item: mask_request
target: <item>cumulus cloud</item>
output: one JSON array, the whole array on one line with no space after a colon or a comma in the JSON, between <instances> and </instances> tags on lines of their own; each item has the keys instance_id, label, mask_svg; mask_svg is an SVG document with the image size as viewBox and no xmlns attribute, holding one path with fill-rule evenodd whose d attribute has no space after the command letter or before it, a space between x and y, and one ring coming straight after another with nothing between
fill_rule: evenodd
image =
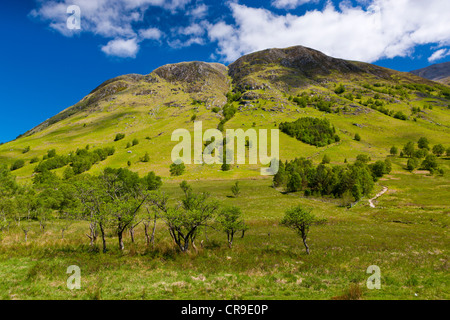
<instances>
[{"instance_id":1,"label":"cumulus cloud","mask_svg":"<svg viewBox=\"0 0 450 320\"><path fill-rule=\"evenodd\" d=\"M450 12L450 1L431 0L427 1L417 0L375 0L367 2L366 7L352 6L350 2L343 3L337 8L329 1L322 10L307 11L304 15L299 16L288 13L284 15L278 15L264 8L254 8L236 3L230 3L231 12L235 23L231 25L222 21L209 26L208 31L209 38L218 43L218 52L225 61L233 61L241 55L260 50L273 47L287 47L295 45L303 45L317 49L329 55L341 58L372 62L385 58L402 57L410 55L416 45L434 43L442 46L450 44L450 25L448 21L448 12ZM295 1L284 0L285 4Z\"/></svg>"},{"instance_id":2,"label":"cumulus cloud","mask_svg":"<svg viewBox=\"0 0 450 320\"><path fill-rule=\"evenodd\" d=\"M273 2L272 0L272 5L277 8L293 9L298 7L304 4L312 2L315 3L316 3L320 0L274 0Z\"/></svg>"},{"instance_id":3,"label":"cumulus cloud","mask_svg":"<svg viewBox=\"0 0 450 320\"><path fill-rule=\"evenodd\" d=\"M126 40L122 39L117 39L109 41L106 45L101 48L101 49L106 55L111 56L123 58L135 58L139 50L139 46L136 37L135 38Z\"/></svg>"},{"instance_id":4,"label":"cumulus cloud","mask_svg":"<svg viewBox=\"0 0 450 320\"><path fill-rule=\"evenodd\" d=\"M85 32L112 39L101 50L109 55L113 55L117 52L119 57L134 57L139 48L139 42L146 40L159 40L163 34L158 28L150 28L142 30L135 30L135 24L143 22L145 12L151 7L160 7L173 13L184 8L192 0L75 0L38 0L38 7L30 12L30 16L49 23L50 28L55 30L66 36L71 36L75 34ZM68 15L66 11L70 5L76 5L80 7L81 11L81 30L69 30L67 27L67 21Z\"/></svg>"},{"instance_id":5,"label":"cumulus cloud","mask_svg":"<svg viewBox=\"0 0 450 320\"><path fill-rule=\"evenodd\" d=\"M429 62L435 62L444 58L448 56L450 56L450 50L448 49L442 49L435 51L428 59Z\"/></svg>"}]
</instances>

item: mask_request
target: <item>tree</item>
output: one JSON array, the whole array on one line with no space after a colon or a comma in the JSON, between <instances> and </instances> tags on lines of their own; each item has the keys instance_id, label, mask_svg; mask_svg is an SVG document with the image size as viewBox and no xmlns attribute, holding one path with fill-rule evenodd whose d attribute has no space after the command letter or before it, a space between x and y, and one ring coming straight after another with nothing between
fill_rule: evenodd
<instances>
[{"instance_id":1,"label":"tree","mask_svg":"<svg viewBox=\"0 0 450 320\"><path fill-rule=\"evenodd\" d=\"M139 144L139 140L136 138L134 138L132 142L132 146L135 146Z\"/></svg>"},{"instance_id":2,"label":"tree","mask_svg":"<svg viewBox=\"0 0 450 320\"><path fill-rule=\"evenodd\" d=\"M241 218L242 214L240 208L233 206L224 208L220 211L216 220L220 225L221 229L227 234L227 239L229 248L232 248L233 242L234 237L235 233L240 231L245 232L248 228L245 223Z\"/></svg>"},{"instance_id":3,"label":"tree","mask_svg":"<svg viewBox=\"0 0 450 320\"><path fill-rule=\"evenodd\" d=\"M150 157L147 151L144 156L141 160L142 162L146 163L150 161Z\"/></svg>"},{"instance_id":4,"label":"tree","mask_svg":"<svg viewBox=\"0 0 450 320\"><path fill-rule=\"evenodd\" d=\"M378 160L375 164L371 165L372 173L376 179L377 178L383 177L386 171L386 165L384 161Z\"/></svg>"},{"instance_id":5,"label":"tree","mask_svg":"<svg viewBox=\"0 0 450 320\"><path fill-rule=\"evenodd\" d=\"M209 194L205 193L199 194L195 194L188 188L184 199L181 204L171 207L168 206L168 197L160 193L153 193L149 199L159 214L158 214L168 227L170 235L182 253L188 251L191 243L195 250L194 242L200 227L207 227L209 222L212 221L218 208L217 201L209 201Z\"/></svg>"},{"instance_id":6,"label":"tree","mask_svg":"<svg viewBox=\"0 0 450 320\"><path fill-rule=\"evenodd\" d=\"M418 141L418 145L419 149L425 149L429 150L430 149L429 146L429 142L427 138L425 137L421 137Z\"/></svg>"},{"instance_id":7,"label":"tree","mask_svg":"<svg viewBox=\"0 0 450 320\"><path fill-rule=\"evenodd\" d=\"M415 152L415 147L413 142L408 142L404 147L402 151L404 155L411 158L414 154Z\"/></svg>"},{"instance_id":8,"label":"tree","mask_svg":"<svg viewBox=\"0 0 450 320\"><path fill-rule=\"evenodd\" d=\"M356 133L354 137L354 140L357 141L361 141L361 135L360 137L359 133Z\"/></svg>"},{"instance_id":9,"label":"tree","mask_svg":"<svg viewBox=\"0 0 450 320\"><path fill-rule=\"evenodd\" d=\"M232 186L231 190L235 198L237 198L239 196L240 192L239 182L237 180L233 186Z\"/></svg>"},{"instance_id":10,"label":"tree","mask_svg":"<svg viewBox=\"0 0 450 320\"><path fill-rule=\"evenodd\" d=\"M423 169L428 170L433 174L436 169L438 169L438 165L436 156L429 154L422 163L422 165L421 165Z\"/></svg>"},{"instance_id":11,"label":"tree","mask_svg":"<svg viewBox=\"0 0 450 320\"><path fill-rule=\"evenodd\" d=\"M299 173L295 172L288 178L287 188L288 192L296 192L302 189L302 181L300 176Z\"/></svg>"},{"instance_id":12,"label":"tree","mask_svg":"<svg viewBox=\"0 0 450 320\"><path fill-rule=\"evenodd\" d=\"M317 218L310 211L306 210L300 206L299 206L288 209L285 213L285 215L281 222L282 225L291 229L295 231L302 239L304 245L306 249L306 253L310 254L309 247L307 243L307 238L310 228L314 223L318 222Z\"/></svg>"},{"instance_id":13,"label":"tree","mask_svg":"<svg viewBox=\"0 0 450 320\"><path fill-rule=\"evenodd\" d=\"M398 148L394 146L390 149L390 154L393 156L397 156L398 154Z\"/></svg>"},{"instance_id":14,"label":"tree","mask_svg":"<svg viewBox=\"0 0 450 320\"><path fill-rule=\"evenodd\" d=\"M331 159L328 155L324 155L323 159L322 160L322 164L330 164L331 160Z\"/></svg>"},{"instance_id":15,"label":"tree","mask_svg":"<svg viewBox=\"0 0 450 320\"><path fill-rule=\"evenodd\" d=\"M419 160L416 158L410 158L409 160L408 158L407 166L407 170L411 172L415 170L419 165Z\"/></svg>"},{"instance_id":16,"label":"tree","mask_svg":"<svg viewBox=\"0 0 450 320\"><path fill-rule=\"evenodd\" d=\"M443 155L445 152L446 151L444 146L441 144L437 144L439 145L435 145L432 150L433 154L439 157Z\"/></svg>"},{"instance_id":17,"label":"tree","mask_svg":"<svg viewBox=\"0 0 450 320\"><path fill-rule=\"evenodd\" d=\"M177 164L173 163L170 166L170 172L171 176L180 176L184 173L185 169L185 167L184 163Z\"/></svg>"},{"instance_id":18,"label":"tree","mask_svg":"<svg viewBox=\"0 0 450 320\"><path fill-rule=\"evenodd\" d=\"M197 115L195 113L194 115L192 115L191 119L189 120L193 122L197 119Z\"/></svg>"}]
</instances>

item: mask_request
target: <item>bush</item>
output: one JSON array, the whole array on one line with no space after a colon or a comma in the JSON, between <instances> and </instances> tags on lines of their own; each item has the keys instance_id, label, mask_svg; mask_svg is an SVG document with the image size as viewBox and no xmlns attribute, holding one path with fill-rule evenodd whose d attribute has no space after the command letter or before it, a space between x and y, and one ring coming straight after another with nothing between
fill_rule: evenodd
<instances>
[{"instance_id":1,"label":"bush","mask_svg":"<svg viewBox=\"0 0 450 320\"><path fill-rule=\"evenodd\" d=\"M401 120L407 120L407 116L402 112L400 111L396 113L395 112L394 118Z\"/></svg>"},{"instance_id":2,"label":"bush","mask_svg":"<svg viewBox=\"0 0 450 320\"><path fill-rule=\"evenodd\" d=\"M171 176L181 176L185 171L185 167L184 163L177 164L173 163L170 166L170 172Z\"/></svg>"},{"instance_id":3,"label":"bush","mask_svg":"<svg viewBox=\"0 0 450 320\"><path fill-rule=\"evenodd\" d=\"M390 149L390 153L392 156L396 156L398 153L398 148L394 146Z\"/></svg>"},{"instance_id":4,"label":"bush","mask_svg":"<svg viewBox=\"0 0 450 320\"><path fill-rule=\"evenodd\" d=\"M29 152L30 150L30 146L27 146L27 147L23 149L22 153L25 154Z\"/></svg>"},{"instance_id":5,"label":"bush","mask_svg":"<svg viewBox=\"0 0 450 320\"><path fill-rule=\"evenodd\" d=\"M14 171L23 167L24 167L25 163L25 161L21 159L17 160L12 164L12 165L10 169L12 171Z\"/></svg>"},{"instance_id":6,"label":"bush","mask_svg":"<svg viewBox=\"0 0 450 320\"><path fill-rule=\"evenodd\" d=\"M337 86L334 92L337 94L341 94L345 92L346 90L344 85L341 84Z\"/></svg>"},{"instance_id":7,"label":"bush","mask_svg":"<svg viewBox=\"0 0 450 320\"><path fill-rule=\"evenodd\" d=\"M133 146L135 146L139 144L139 140L135 138L134 140L133 138L132 145Z\"/></svg>"},{"instance_id":8,"label":"bush","mask_svg":"<svg viewBox=\"0 0 450 320\"><path fill-rule=\"evenodd\" d=\"M359 133L356 133L354 137L354 140L357 141L361 141L361 135L360 137Z\"/></svg>"},{"instance_id":9,"label":"bush","mask_svg":"<svg viewBox=\"0 0 450 320\"><path fill-rule=\"evenodd\" d=\"M116 135L114 141L119 141L125 138L125 134L119 133L117 134Z\"/></svg>"}]
</instances>

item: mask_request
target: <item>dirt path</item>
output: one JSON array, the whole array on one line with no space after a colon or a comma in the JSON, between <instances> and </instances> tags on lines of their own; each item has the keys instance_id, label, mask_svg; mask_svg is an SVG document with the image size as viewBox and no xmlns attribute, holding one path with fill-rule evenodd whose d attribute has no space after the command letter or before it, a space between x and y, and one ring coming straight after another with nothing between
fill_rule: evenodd
<instances>
[{"instance_id":1,"label":"dirt path","mask_svg":"<svg viewBox=\"0 0 450 320\"><path fill-rule=\"evenodd\" d=\"M383 190L377 194L374 198L370 199L369 200L369 204L371 208L375 208L375 206L373 202L374 201L388 191L388 188L387 187L383 187Z\"/></svg>"}]
</instances>

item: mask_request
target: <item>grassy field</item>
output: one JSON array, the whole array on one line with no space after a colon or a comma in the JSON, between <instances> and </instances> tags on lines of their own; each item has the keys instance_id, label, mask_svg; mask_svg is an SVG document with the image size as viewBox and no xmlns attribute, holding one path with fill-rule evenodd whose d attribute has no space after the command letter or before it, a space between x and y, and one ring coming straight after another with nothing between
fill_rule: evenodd
<instances>
[{"instance_id":1,"label":"grassy field","mask_svg":"<svg viewBox=\"0 0 450 320\"><path fill-rule=\"evenodd\" d=\"M339 207L338 200L308 199L298 194L284 194L272 188L270 180L241 180L242 194L237 198L231 198L230 181L191 181L194 191L207 191L224 203L237 205L242 208L246 222L250 227L243 239L237 238L232 249L227 248L225 235L211 230L197 240L198 252L192 251L186 254L177 253L164 225L158 222L155 248L146 247L142 225L137 228L135 245L126 239L126 249L122 254L117 248L117 239L109 232L108 244L110 251L106 254L90 250L87 237L83 235L88 231L87 224L79 222L71 226L63 241L57 223L52 225L43 235L37 224L25 244L23 232L14 228L4 234L0 249L0 299L329 299L336 298L345 299L353 293L359 299L450 299L450 286L448 258L450 243L448 232L450 202L447 196L449 173L444 177L429 177L424 175L404 173L398 170L381 182L376 191L383 185L389 188L389 192L377 200L377 208L370 208L366 198L351 209ZM327 224L312 227L309 238L312 255L306 255L299 237L279 224L285 209L297 204L312 208L316 215L327 219ZM71 264L81 267L82 290L69 290L66 286L67 277L66 270ZM369 275L365 270L372 264L381 267L381 290L367 290L365 283ZM165 184L163 190L175 198L180 195L178 183L173 181ZM204 249L198 244L204 240Z\"/></svg>"}]
</instances>

